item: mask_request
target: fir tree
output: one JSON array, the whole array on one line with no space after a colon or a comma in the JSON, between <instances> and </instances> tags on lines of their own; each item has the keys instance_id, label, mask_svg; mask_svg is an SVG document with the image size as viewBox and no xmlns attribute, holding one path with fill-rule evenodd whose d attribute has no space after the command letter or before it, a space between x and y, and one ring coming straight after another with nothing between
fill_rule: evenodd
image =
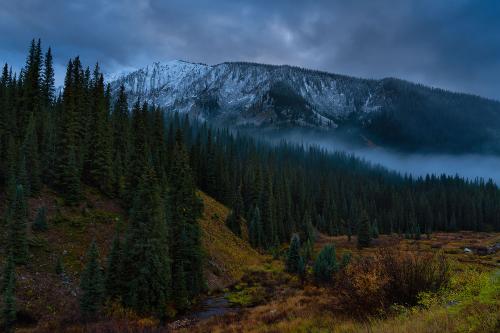
<instances>
[{"instance_id":1,"label":"fir tree","mask_svg":"<svg viewBox=\"0 0 500 333\"><path fill-rule=\"evenodd\" d=\"M110 299L114 299L119 298L123 296L123 290L125 282L122 273L122 267L123 253L120 236L117 232L114 237L111 249L108 256L107 262L107 266L105 278L105 286L106 296Z\"/></svg>"},{"instance_id":2,"label":"fir tree","mask_svg":"<svg viewBox=\"0 0 500 333\"><path fill-rule=\"evenodd\" d=\"M103 281L101 269L99 262L99 255L95 241L93 241L87 255L87 264L81 276L80 285L81 292L79 300L81 311L85 318L90 319L96 316L101 308L103 301L104 290L103 289Z\"/></svg>"},{"instance_id":3,"label":"fir tree","mask_svg":"<svg viewBox=\"0 0 500 333\"><path fill-rule=\"evenodd\" d=\"M358 230L358 247L362 248L363 247L367 247L370 245L371 241L370 224L368 216L365 211L363 211L360 217L360 222Z\"/></svg>"},{"instance_id":4,"label":"fir tree","mask_svg":"<svg viewBox=\"0 0 500 333\"><path fill-rule=\"evenodd\" d=\"M314 263L313 269L314 277L317 282L330 282L333 277L333 273L338 270L338 265L336 260L335 247L332 245L326 245L321 251L316 259Z\"/></svg>"},{"instance_id":5,"label":"fir tree","mask_svg":"<svg viewBox=\"0 0 500 333\"><path fill-rule=\"evenodd\" d=\"M241 237L241 227L243 208L243 200L241 196L241 188L240 186L236 192L235 197L232 204L232 209L226 220L226 226L237 236Z\"/></svg>"},{"instance_id":6,"label":"fir tree","mask_svg":"<svg viewBox=\"0 0 500 333\"><path fill-rule=\"evenodd\" d=\"M168 243L167 224L164 203L161 196L157 179L153 170L149 169L142 175L130 214L130 222L125 239L122 275L128 278L125 288L124 303L139 313L153 313L163 317L170 294L170 265Z\"/></svg>"},{"instance_id":7,"label":"fir tree","mask_svg":"<svg viewBox=\"0 0 500 333\"><path fill-rule=\"evenodd\" d=\"M66 73L62 105L62 110L59 122L60 123L59 134L57 145L57 158L58 156L56 175L56 182L66 201L70 204L74 204L80 200L80 170L78 160L78 152L77 145L80 137L79 122L79 115L77 111L81 105L76 105L78 101L77 97L81 94L79 70L80 71L78 58L73 61L69 61ZM75 77L76 73L78 73L78 77Z\"/></svg>"},{"instance_id":8,"label":"fir tree","mask_svg":"<svg viewBox=\"0 0 500 333\"><path fill-rule=\"evenodd\" d=\"M303 257L299 255L299 259L297 269L297 273L300 278L302 283L303 283L306 277L306 263Z\"/></svg>"},{"instance_id":9,"label":"fir tree","mask_svg":"<svg viewBox=\"0 0 500 333\"><path fill-rule=\"evenodd\" d=\"M299 235L295 233L292 237L288 251L286 261L286 270L291 273L299 273L299 266L301 258L300 255L300 242Z\"/></svg>"},{"instance_id":10,"label":"fir tree","mask_svg":"<svg viewBox=\"0 0 500 333\"><path fill-rule=\"evenodd\" d=\"M249 231L248 229L249 236L249 240L251 245L256 248L259 248L263 246L263 235L260 211L260 210L257 205L253 211L251 219L249 225Z\"/></svg>"},{"instance_id":11,"label":"fir tree","mask_svg":"<svg viewBox=\"0 0 500 333\"><path fill-rule=\"evenodd\" d=\"M40 161L38 151L38 135L37 133L34 114L33 113L29 116L29 120L22 148L22 156L25 170L27 179L25 187L27 191L26 194L27 196L38 193L41 188L40 167Z\"/></svg>"},{"instance_id":12,"label":"fir tree","mask_svg":"<svg viewBox=\"0 0 500 333\"><path fill-rule=\"evenodd\" d=\"M87 165L88 181L94 186L99 188L104 192L108 194L112 194L112 152L111 148L112 140L111 129L109 124L107 104L105 95L104 80L102 74L100 74L98 65L96 64L93 81L92 94L93 103L90 115L90 126L89 131L91 148L87 156Z\"/></svg>"},{"instance_id":13,"label":"fir tree","mask_svg":"<svg viewBox=\"0 0 500 333\"><path fill-rule=\"evenodd\" d=\"M45 55L44 60L44 69L43 73L42 78L41 88L45 106L48 107L54 103L55 94L54 81L55 83L54 77L53 60L51 48L49 47Z\"/></svg>"},{"instance_id":14,"label":"fir tree","mask_svg":"<svg viewBox=\"0 0 500 333\"><path fill-rule=\"evenodd\" d=\"M17 311L16 312L15 289L15 271L12 267L8 270L9 271L5 270L7 274L3 276L5 287L3 290L3 304L2 311L3 325L7 332L11 331L12 326L16 319ZM7 262L12 261L11 259Z\"/></svg>"},{"instance_id":15,"label":"fir tree","mask_svg":"<svg viewBox=\"0 0 500 333\"><path fill-rule=\"evenodd\" d=\"M9 254L6 259L5 266L4 264L2 278L0 288L0 294L3 294L7 289L10 282L9 278L10 279L11 275L15 274L15 263L12 254Z\"/></svg>"},{"instance_id":16,"label":"fir tree","mask_svg":"<svg viewBox=\"0 0 500 333\"><path fill-rule=\"evenodd\" d=\"M127 165L130 154L130 125L127 98L125 91L125 87L121 85L116 103L115 103L112 115L113 136L114 154L113 173L115 185L115 192L118 196L123 198L125 194L126 174Z\"/></svg>"},{"instance_id":17,"label":"fir tree","mask_svg":"<svg viewBox=\"0 0 500 333\"><path fill-rule=\"evenodd\" d=\"M9 230L8 235L8 246L13 259L16 264L26 264L28 255L27 234L27 207L26 200L22 186L18 185L16 190L15 199L11 207L9 208L8 225Z\"/></svg>"},{"instance_id":18,"label":"fir tree","mask_svg":"<svg viewBox=\"0 0 500 333\"><path fill-rule=\"evenodd\" d=\"M174 291L174 298L182 298L175 294L183 290L177 290L176 285L185 286L190 299L199 294L204 288L201 246L201 233L197 218L201 215L202 203L196 194L194 180L189 164L188 156L183 141L181 132L177 130L176 137L176 141L173 153L176 158L172 161L169 179L169 203L171 224L171 241L170 248L173 260L172 271ZM180 279L184 279L184 284Z\"/></svg>"},{"instance_id":19,"label":"fir tree","mask_svg":"<svg viewBox=\"0 0 500 333\"><path fill-rule=\"evenodd\" d=\"M371 236L373 239L377 239L379 237L379 233L377 220L376 220L372 223L371 228Z\"/></svg>"},{"instance_id":20,"label":"fir tree","mask_svg":"<svg viewBox=\"0 0 500 333\"><path fill-rule=\"evenodd\" d=\"M32 230L37 231L46 231L48 228L46 214L46 208L47 207L43 206L39 208L38 207L37 214L35 220L32 225Z\"/></svg>"}]
</instances>

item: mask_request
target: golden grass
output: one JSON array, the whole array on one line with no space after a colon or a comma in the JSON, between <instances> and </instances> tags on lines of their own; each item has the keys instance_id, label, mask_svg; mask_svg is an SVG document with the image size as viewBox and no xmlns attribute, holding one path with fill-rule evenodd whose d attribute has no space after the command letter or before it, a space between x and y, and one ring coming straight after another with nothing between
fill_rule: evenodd
<instances>
[{"instance_id":1,"label":"golden grass","mask_svg":"<svg viewBox=\"0 0 500 333\"><path fill-rule=\"evenodd\" d=\"M225 221L229 213L229 209L204 193L199 190L198 195L202 198L204 205L204 209L203 214L199 221L202 232L202 245L207 255L206 266L206 278L210 290L221 289L238 281L244 274L250 268L262 265L264 261L264 257L251 247L247 242L233 234L225 225Z\"/></svg>"}]
</instances>

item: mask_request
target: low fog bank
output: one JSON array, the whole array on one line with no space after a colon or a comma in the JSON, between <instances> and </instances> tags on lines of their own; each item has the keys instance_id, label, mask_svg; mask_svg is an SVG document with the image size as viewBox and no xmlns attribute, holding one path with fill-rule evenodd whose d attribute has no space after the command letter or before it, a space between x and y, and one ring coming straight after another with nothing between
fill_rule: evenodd
<instances>
[{"instance_id":1,"label":"low fog bank","mask_svg":"<svg viewBox=\"0 0 500 333\"><path fill-rule=\"evenodd\" d=\"M374 164L378 164L402 174L411 174L415 176L424 176L428 174L442 175L440 174L457 175L470 179L483 178L485 181L491 179L500 185L500 157L491 155L478 155L474 154L466 155L436 154L402 153L392 151L378 147L368 148L361 148L347 145L329 136L327 137L299 134L292 134L288 133L279 139L275 137L269 140L276 142L283 140L308 146L311 145L320 147L329 151L345 151Z\"/></svg>"}]
</instances>

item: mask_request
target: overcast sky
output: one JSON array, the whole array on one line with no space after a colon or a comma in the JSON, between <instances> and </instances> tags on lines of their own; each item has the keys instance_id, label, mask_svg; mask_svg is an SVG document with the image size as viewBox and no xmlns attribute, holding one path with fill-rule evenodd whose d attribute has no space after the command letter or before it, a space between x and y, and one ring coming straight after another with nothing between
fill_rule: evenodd
<instances>
[{"instance_id":1,"label":"overcast sky","mask_svg":"<svg viewBox=\"0 0 500 333\"><path fill-rule=\"evenodd\" d=\"M65 64L70 56L80 55L88 65L98 60L107 73L141 67L153 61L166 61L176 59L214 64L226 61L247 61L278 64L288 64L368 78L396 77L457 91L468 92L500 100L500 0L370 0L268 1L210 0L203 1L173 0L2 0L0 8L0 61L10 63L17 69L23 64L30 39L41 37L44 46L52 46L58 71L58 82L62 81Z\"/></svg>"}]
</instances>

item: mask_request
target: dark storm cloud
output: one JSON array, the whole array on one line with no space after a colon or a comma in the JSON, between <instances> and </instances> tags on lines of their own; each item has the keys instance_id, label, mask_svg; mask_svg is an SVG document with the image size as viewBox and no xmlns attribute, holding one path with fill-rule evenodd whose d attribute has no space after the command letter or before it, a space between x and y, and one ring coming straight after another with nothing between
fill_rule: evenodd
<instances>
[{"instance_id":1,"label":"dark storm cloud","mask_svg":"<svg viewBox=\"0 0 500 333\"><path fill-rule=\"evenodd\" d=\"M61 68L69 56L80 54L87 64L99 60L107 71L111 71L142 66L152 61L178 59L209 63L240 60L280 64L284 63L363 77L397 77L454 90L464 91L500 99L500 2L494 1L451 0L447 1L416 0L316 1L217 1L117 0L113 1L85 0L4 0L0 12L0 61L6 60L18 66L23 63L26 46L32 37L41 37L45 44L52 44Z\"/></svg>"}]
</instances>

